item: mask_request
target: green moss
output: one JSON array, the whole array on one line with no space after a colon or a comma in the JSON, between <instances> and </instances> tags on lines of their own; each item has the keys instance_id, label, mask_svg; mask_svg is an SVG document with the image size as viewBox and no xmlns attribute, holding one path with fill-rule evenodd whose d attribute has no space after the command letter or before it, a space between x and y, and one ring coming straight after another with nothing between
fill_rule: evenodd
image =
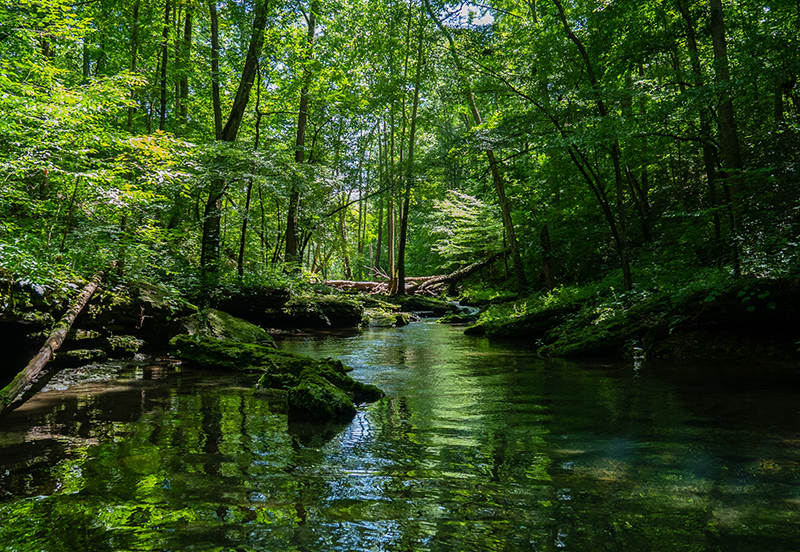
<instances>
[{"instance_id":1,"label":"green moss","mask_svg":"<svg viewBox=\"0 0 800 552\"><path fill-rule=\"evenodd\" d=\"M189 334L196 334L225 341L231 341L239 343L249 343L271 347L275 347L274 339L262 328L245 320L215 309L205 309L185 319L184 324Z\"/></svg>"},{"instance_id":2,"label":"green moss","mask_svg":"<svg viewBox=\"0 0 800 552\"><path fill-rule=\"evenodd\" d=\"M347 374L348 369L340 361L333 359L318 360L296 354L254 344L228 342L208 337L181 335L170 341L176 356L205 366L253 374L258 379L255 385L256 389L281 390L288 392L288 406L290 414L321 419L351 416L355 413L354 403L375 401L384 395L376 386L358 382Z\"/></svg>"},{"instance_id":3,"label":"green moss","mask_svg":"<svg viewBox=\"0 0 800 552\"><path fill-rule=\"evenodd\" d=\"M412 320L412 314L407 312L397 312L394 310L386 310L382 308L367 308L364 312L361 325L365 327L398 327L407 325Z\"/></svg>"},{"instance_id":4,"label":"green moss","mask_svg":"<svg viewBox=\"0 0 800 552\"><path fill-rule=\"evenodd\" d=\"M305 373L298 384L290 389L288 395L288 405L291 412L304 416L312 416L322 418L338 418L351 417L355 414L356 410L351 398L341 389L322 376L311 370Z\"/></svg>"},{"instance_id":5,"label":"green moss","mask_svg":"<svg viewBox=\"0 0 800 552\"><path fill-rule=\"evenodd\" d=\"M603 282L580 288L563 288L501 305L494 305L484 311L476 324L467 329L465 333L495 337L522 337L539 343L541 354L561 356L646 354L650 356L712 359L747 359L747 351L759 351L757 357L777 359L792 357L796 335L793 331L800 318L800 280L772 280L750 278L730 281L688 282L683 286L666 289L642 289L621 293Z\"/></svg>"},{"instance_id":6,"label":"green moss","mask_svg":"<svg viewBox=\"0 0 800 552\"><path fill-rule=\"evenodd\" d=\"M55 364L62 367L69 366L76 366L105 361L108 357L107 353L101 349L73 349L75 350L60 351L55 354L52 361Z\"/></svg>"}]
</instances>

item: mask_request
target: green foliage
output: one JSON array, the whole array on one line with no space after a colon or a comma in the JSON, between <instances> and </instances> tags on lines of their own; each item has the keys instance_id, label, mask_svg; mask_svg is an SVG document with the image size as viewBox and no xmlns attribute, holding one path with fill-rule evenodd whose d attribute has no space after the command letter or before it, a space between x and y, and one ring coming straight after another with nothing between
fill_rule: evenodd
<instances>
[{"instance_id":1,"label":"green foliage","mask_svg":"<svg viewBox=\"0 0 800 552\"><path fill-rule=\"evenodd\" d=\"M437 225L432 229L438 238L434 245L434 250L448 262L448 266L457 263L469 264L503 249L503 230L497 208L488 205L475 197L454 190L450 190L445 200L433 201L437 214Z\"/></svg>"},{"instance_id":2,"label":"green foliage","mask_svg":"<svg viewBox=\"0 0 800 552\"><path fill-rule=\"evenodd\" d=\"M0 4L0 265L17 279L53 288L116 262L124 277L165 281L187 292L200 286L208 206L220 208L221 287L236 285L299 288L305 285L284 276L285 267L307 279L389 276L387 212L399 220L406 183L411 186L405 273L422 276L504 249L504 233L485 151L495 152L532 289L544 287L539 272L545 255L564 288L612 278L629 259L638 289L676 289L694 278L701 289L718 273L791 278L800 271L797 215L800 197L796 168L800 143L798 13L789 2L724 11L731 81L718 83L705 12L689 4L647 2L596 5L556 2L519 5L501 0L480 7L493 18L486 26L445 16L453 6L432 2L451 32L461 68L453 65L448 42L417 4L358 0L346 6L272 3L259 68L235 143L214 140L209 12L177 3L164 24L164 4L140 2L72 4L59 0ZM252 28L250 4L219 4L220 111L224 125L236 92ZM741 176L720 170L718 103L729 92L733 97L744 168ZM288 211L293 191L300 195L296 222L301 252L300 266L283 266ZM295 162L298 100L303 89L310 99L303 162ZM408 164L419 36L422 41L414 161ZM308 45L306 16L313 7L322 32ZM476 124L464 86L471 89L482 124ZM481 277L497 286L506 274L485 272ZM550 249L541 242L544 227L549 231Z\"/></svg>"}]
</instances>

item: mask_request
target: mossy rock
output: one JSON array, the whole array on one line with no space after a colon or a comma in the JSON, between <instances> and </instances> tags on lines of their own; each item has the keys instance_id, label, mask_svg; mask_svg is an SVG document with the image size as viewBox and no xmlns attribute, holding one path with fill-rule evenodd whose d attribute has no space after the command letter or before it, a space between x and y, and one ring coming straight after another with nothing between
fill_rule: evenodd
<instances>
[{"instance_id":1,"label":"mossy rock","mask_svg":"<svg viewBox=\"0 0 800 552\"><path fill-rule=\"evenodd\" d=\"M320 360L255 344L228 342L209 337L179 335L171 340L174 353L179 357L206 367L220 368L250 374L258 379L254 386L258 390L282 390L288 392L287 404L290 415L318 419L342 418L351 417L355 412L354 403L371 402L383 397L383 392L375 386L354 380L346 373L350 370L339 361L331 358Z\"/></svg>"},{"instance_id":2,"label":"mossy rock","mask_svg":"<svg viewBox=\"0 0 800 552\"><path fill-rule=\"evenodd\" d=\"M473 314L462 312L457 313L450 313L443 316L437 321L440 323L457 324L461 324L472 323L476 322L478 318L478 314Z\"/></svg>"},{"instance_id":3,"label":"mossy rock","mask_svg":"<svg viewBox=\"0 0 800 552\"><path fill-rule=\"evenodd\" d=\"M459 307L452 302L435 298L412 295L413 296L392 296L391 301L399 304L404 311L411 311L421 316L440 317L449 314L454 314L460 312Z\"/></svg>"},{"instance_id":4,"label":"mossy rock","mask_svg":"<svg viewBox=\"0 0 800 552\"><path fill-rule=\"evenodd\" d=\"M274 338L262 328L245 320L216 309L205 309L193 315L184 319L183 323L189 335L199 335L212 338L239 343L250 343L275 348Z\"/></svg>"},{"instance_id":5,"label":"mossy rock","mask_svg":"<svg viewBox=\"0 0 800 552\"><path fill-rule=\"evenodd\" d=\"M249 294L245 294L247 290L240 290L240 295L226 298L218 303L220 308L250 322L263 327L288 329L301 328L335 328L356 327L361 323L363 312L363 305L353 297L336 294L311 294L291 296L273 290L270 295L263 297L254 296L256 290L249 290Z\"/></svg>"},{"instance_id":6,"label":"mossy rock","mask_svg":"<svg viewBox=\"0 0 800 552\"><path fill-rule=\"evenodd\" d=\"M109 358L106 351L102 349L75 349L73 350L59 351L53 355L52 364L60 368L75 367L105 361Z\"/></svg>"},{"instance_id":7,"label":"mossy rock","mask_svg":"<svg viewBox=\"0 0 800 552\"><path fill-rule=\"evenodd\" d=\"M365 309L361 325L365 327L398 327L408 325L414 318L413 313L405 312L388 311L381 308L369 308Z\"/></svg>"},{"instance_id":8,"label":"mossy rock","mask_svg":"<svg viewBox=\"0 0 800 552\"><path fill-rule=\"evenodd\" d=\"M288 406L291 413L305 417L332 418L340 418L351 417L355 415L356 409L350 396L344 391L325 378L311 370L293 387L288 390Z\"/></svg>"},{"instance_id":9,"label":"mossy rock","mask_svg":"<svg viewBox=\"0 0 800 552\"><path fill-rule=\"evenodd\" d=\"M143 282L133 282L123 286L110 287L104 286L95 294L77 322L81 329L98 331L105 335L131 335L144 340L151 349L159 349L167 345L169 338L181 331L180 319L197 312L197 308L183 299L176 291L160 285Z\"/></svg>"}]
</instances>

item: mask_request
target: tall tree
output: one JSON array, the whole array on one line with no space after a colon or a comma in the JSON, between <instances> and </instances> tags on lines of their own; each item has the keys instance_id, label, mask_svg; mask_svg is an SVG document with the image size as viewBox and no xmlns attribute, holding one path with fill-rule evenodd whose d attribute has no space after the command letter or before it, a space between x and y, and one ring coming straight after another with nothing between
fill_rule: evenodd
<instances>
[{"instance_id":1,"label":"tall tree","mask_svg":"<svg viewBox=\"0 0 800 552\"><path fill-rule=\"evenodd\" d=\"M485 151L503 222L511 253L517 289L519 293L523 292L527 283L511 212L511 207L506 195L505 184L494 150L486 147ZM481 126L483 122L465 69L457 49L455 41L451 33L434 12L430 4L430 0L424 0L424 4L428 13L432 20L440 30L447 40L449 52L457 73L460 89L465 98L472 117L472 121L475 126Z\"/></svg>"},{"instance_id":2,"label":"tall tree","mask_svg":"<svg viewBox=\"0 0 800 552\"><path fill-rule=\"evenodd\" d=\"M425 20L425 10L420 9L416 63L412 109L408 142L408 155L405 161L403 205L400 220L400 232L398 244L397 275L397 295L405 295L406 251L411 193L414 177L414 156L421 83L424 60L423 59Z\"/></svg>"},{"instance_id":3,"label":"tall tree","mask_svg":"<svg viewBox=\"0 0 800 552\"><path fill-rule=\"evenodd\" d=\"M717 109L718 115L719 141L723 156L726 171L725 180L730 183L734 232L734 271L737 275L741 274L741 263L739 249L739 241L741 237L741 211L740 202L743 191L743 166L731 91L730 75L723 7L721 0L710 0L710 29L714 54L714 65L715 81L721 92L721 98Z\"/></svg>"},{"instance_id":4,"label":"tall tree","mask_svg":"<svg viewBox=\"0 0 800 552\"><path fill-rule=\"evenodd\" d=\"M250 42L242 73L227 122L222 130L220 141L234 143L240 128L258 67L258 63L263 45L267 19L267 0L256 0ZM201 267L204 283L211 283L216 281L219 272L220 252L220 235L222 211L221 201L225 190L226 182L221 178L214 178L211 183L204 211L202 248L201 253Z\"/></svg>"},{"instance_id":5,"label":"tall tree","mask_svg":"<svg viewBox=\"0 0 800 552\"><path fill-rule=\"evenodd\" d=\"M295 141L295 161L299 166L306 162L306 135L308 123L309 99L309 91L313 74L310 62L313 57L313 50L316 32L316 19L319 6L318 0L312 0L308 14L304 14L307 24L305 51L303 58L302 85L300 96ZM285 262L289 263L293 268L297 268L301 259L299 255L298 214L300 203L300 192L297 182L293 179L291 186L287 216L287 221L285 247Z\"/></svg>"}]
</instances>

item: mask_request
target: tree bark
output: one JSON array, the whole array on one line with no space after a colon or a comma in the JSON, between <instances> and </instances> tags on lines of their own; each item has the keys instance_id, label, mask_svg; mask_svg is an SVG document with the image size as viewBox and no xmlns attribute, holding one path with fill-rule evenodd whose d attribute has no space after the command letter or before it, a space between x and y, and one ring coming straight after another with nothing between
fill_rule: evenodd
<instances>
[{"instance_id":1,"label":"tree bark","mask_svg":"<svg viewBox=\"0 0 800 552\"><path fill-rule=\"evenodd\" d=\"M219 66L219 53L218 16L216 8L216 0L210 0L209 3L211 38L211 72L212 94L212 101L214 118L215 140L222 140L222 121L220 91L219 80L220 71Z\"/></svg>"},{"instance_id":2,"label":"tree bark","mask_svg":"<svg viewBox=\"0 0 800 552\"><path fill-rule=\"evenodd\" d=\"M302 164L306 161L305 150L306 135L308 122L309 92L312 74L308 64L312 58L316 31L316 13L319 4L314 0L311 4L307 20L306 52L304 58L305 65L303 79L303 86L301 90L295 144L295 160L296 164ZM298 222L300 199L300 194L298 184L293 181L291 187L287 217L287 226L284 261L289 264L291 270L297 270L301 259L299 252L299 231Z\"/></svg>"},{"instance_id":3,"label":"tree bark","mask_svg":"<svg viewBox=\"0 0 800 552\"><path fill-rule=\"evenodd\" d=\"M553 290L555 286L555 274L552 259L552 248L547 223L542 228L540 235L540 244L542 248L543 276L544 275L546 289L549 291Z\"/></svg>"},{"instance_id":4,"label":"tree bark","mask_svg":"<svg viewBox=\"0 0 800 552\"><path fill-rule=\"evenodd\" d=\"M711 11L710 18L710 28L715 61L714 66L716 84L722 89L722 99L717 109L718 117L719 140L723 156L725 171L725 183L729 182L734 234L733 242L734 264L734 272L737 276L741 274L741 265L739 251L739 242L741 235L741 223L740 202L743 189L742 169L743 169L733 103L729 89L730 83L730 76L725 32L724 15L721 0L710 0Z\"/></svg>"},{"instance_id":5,"label":"tree bark","mask_svg":"<svg viewBox=\"0 0 800 552\"><path fill-rule=\"evenodd\" d=\"M496 253L479 261L458 269L448 274L423 279L419 285L409 287L409 291L421 291L431 287L437 284L444 283L448 283L448 293L452 296L455 292L455 285L462 280L475 273L487 266L492 264L501 258L507 255L512 251L509 248L501 252Z\"/></svg>"},{"instance_id":6,"label":"tree bark","mask_svg":"<svg viewBox=\"0 0 800 552\"><path fill-rule=\"evenodd\" d=\"M506 196L504 180L500 172L499 165L493 150L487 148L486 153L499 206L506 235L511 252L512 260L516 282L517 292L522 293L527 284L526 278L512 217L510 204ZM428 0L424 0L425 7L432 20L440 30L448 41L450 53L460 80L462 92L465 96L471 113L474 125L479 126L483 124L472 89L467 79L465 70L456 50L456 46L452 35L435 15Z\"/></svg>"},{"instance_id":7,"label":"tree bark","mask_svg":"<svg viewBox=\"0 0 800 552\"><path fill-rule=\"evenodd\" d=\"M104 277L102 270L96 274L89 283L85 286L68 311L56 325L39 351L22 371L4 388L0 392L0 413L6 410L24 389L29 384L39 375L56 350L60 348L75 320L86 305Z\"/></svg>"},{"instance_id":8,"label":"tree bark","mask_svg":"<svg viewBox=\"0 0 800 552\"><path fill-rule=\"evenodd\" d=\"M628 255L627 229L624 196L624 181L621 164L622 151L616 138L611 145L610 152L614 173L616 204L616 216L607 217L612 227L612 234L615 240L620 259L623 276L624 289L629 292L632 288L632 278ZM591 86L595 91L599 93L599 82L590 57L583 43L574 32L569 24L561 0L552 0L557 9L567 38L575 45L579 52ZM595 101L600 116L604 118L609 117L609 112L602 98L598 96ZM602 181L595 177L595 181L599 187Z\"/></svg>"},{"instance_id":9,"label":"tree bark","mask_svg":"<svg viewBox=\"0 0 800 552\"><path fill-rule=\"evenodd\" d=\"M405 185L400 223L400 232L398 248L398 276L397 295L405 295L405 255L406 251L411 190L413 183L413 166L417 120L423 60L424 10L420 12L419 30L413 100L409 136L408 157L406 161L405 180Z\"/></svg>"},{"instance_id":10,"label":"tree bark","mask_svg":"<svg viewBox=\"0 0 800 552\"><path fill-rule=\"evenodd\" d=\"M184 124L188 122L189 73L189 68L191 65L191 49L192 37L193 15L193 6L189 3L186 8L182 46L182 60L181 77L179 85L179 116Z\"/></svg>"},{"instance_id":11,"label":"tree bark","mask_svg":"<svg viewBox=\"0 0 800 552\"><path fill-rule=\"evenodd\" d=\"M136 0L133 7L133 17L131 37L131 72L135 74L138 68L139 26L139 18L140 0ZM133 119L136 108L132 106L128 108L127 117L127 129L129 133L132 133L133 127ZM135 102L135 90L131 89L131 100Z\"/></svg>"},{"instance_id":12,"label":"tree bark","mask_svg":"<svg viewBox=\"0 0 800 552\"><path fill-rule=\"evenodd\" d=\"M258 0L255 5L253 29L246 59L237 91L227 123L222 130L220 140L234 143L242 121L257 70L264 39L264 33L267 21L267 0ZM205 208L201 257L201 265L202 277L205 284L215 283L219 271L221 216L221 201L226 183L221 179L215 179L211 184Z\"/></svg>"},{"instance_id":13,"label":"tree bark","mask_svg":"<svg viewBox=\"0 0 800 552\"><path fill-rule=\"evenodd\" d=\"M163 30L162 31L161 57L160 74L160 101L159 124L159 130L165 130L166 120L167 96L167 74L168 48L170 17L170 0L166 0L165 5Z\"/></svg>"},{"instance_id":14,"label":"tree bark","mask_svg":"<svg viewBox=\"0 0 800 552\"><path fill-rule=\"evenodd\" d=\"M718 254L718 249L721 243L722 235L720 217L717 211L716 184L716 165L714 161L714 148L708 135L709 128L710 113L704 108L700 114L700 128L702 144L703 160L706 172L708 195L710 204L713 214L714 234L715 238L714 247L715 254ZM687 44L691 61L694 84L698 89L703 85L703 80L700 59L700 54L696 37L694 22L683 0L677 0L677 5L686 25L687 37Z\"/></svg>"}]
</instances>

